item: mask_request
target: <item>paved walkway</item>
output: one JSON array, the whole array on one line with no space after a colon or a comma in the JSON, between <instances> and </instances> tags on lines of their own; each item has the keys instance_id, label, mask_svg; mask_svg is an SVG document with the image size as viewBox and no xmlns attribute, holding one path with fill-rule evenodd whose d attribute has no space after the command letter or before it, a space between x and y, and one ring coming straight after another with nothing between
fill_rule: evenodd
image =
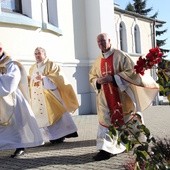
<instances>
[{"instance_id":1,"label":"paved walkway","mask_svg":"<svg viewBox=\"0 0 170 170\"><path fill-rule=\"evenodd\" d=\"M64 143L60 144L53 145L49 143L45 145L40 147L32 148L27 149L27 154L18 159L13 159L8 157L13 153L13 150L4 151L0 151L0 170L104 170L124 170L123 165L132 153L123 153L104 161L96 162L93 161L92 158L96 153L95 141L96 137L97 129L97 115L84 115L82 116L74 116L75 123L77 124L78 128L79 137L74 139L66 139ZM147 109L144 113L145 124L150 130L153 135L162 138L170 136L170 106L154 106Z\"/></svg>"}]
</instances>

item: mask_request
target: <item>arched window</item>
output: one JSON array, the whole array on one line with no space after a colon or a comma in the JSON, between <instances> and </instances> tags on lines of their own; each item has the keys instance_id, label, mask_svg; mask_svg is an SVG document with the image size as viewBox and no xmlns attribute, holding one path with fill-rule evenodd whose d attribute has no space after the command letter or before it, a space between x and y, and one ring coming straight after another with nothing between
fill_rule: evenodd
<instances>
[{"instance_id":1,"label":"arched window","mask_svg":"<svg viewBox=\"0 0 170 170\"><path fill-rule=\"evenodd\" d=\"M120 43L120 49L123 51L127 52L127 37L126 32L125 25L122 21L119 26L119 31L120 41L119 39Z\"/></svg>"},{"instance_id":2,"label":"arched window","mask_svg":"<svg viewBox=\"0 0 170 170\"><path fill-rule=\"evenodd\" d=\"M7 12L13 12L11 11L15 12L22 13L22 7L21 0L1 0L1 10Z\"/></svg>"},{"instance_id":3,"label":"arched window","mask_svg":"<svg viewBox=\"0 0 170 170\"><path fill-rule=\"evenodd\" d=\"M135 25L134 30L134 35L135 49L136 54L137 53L141 53L141 44L140 33L138 25Z\"/></svg>"}]
</instances>

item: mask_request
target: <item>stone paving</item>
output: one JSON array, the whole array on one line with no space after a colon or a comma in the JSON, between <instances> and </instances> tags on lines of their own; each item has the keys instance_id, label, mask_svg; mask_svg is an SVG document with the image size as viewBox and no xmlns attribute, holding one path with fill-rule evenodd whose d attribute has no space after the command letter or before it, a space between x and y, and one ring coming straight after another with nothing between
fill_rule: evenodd
<instances>
[{"instance_id":1,"label":"stone paving","mask_svg":"<svg viewBox=\"0 0 170 170\"><path fill-rule=\"evenodd\" d=\"M96 148L95 143L96 145L97 122L97 115L81 115L77 116L72 116L78 128L79 138L66 139L64 143L58 144L53 145L47 142L44 146L33 148L26 149L27 153L21 157L17 159L9 158L9 157L13 152L15 150L0 151L0 170L104 170L124 170L123 164L131 157L132 153L123 153L116 156L112 157L108 160L97 162L93 162L92 157L97 153ZM148 108L144 113L143 111L146 126L148 127L153 135L160 138L169 137L170 135L170 106L153 106Z\"/></svg>"}]
</instances>

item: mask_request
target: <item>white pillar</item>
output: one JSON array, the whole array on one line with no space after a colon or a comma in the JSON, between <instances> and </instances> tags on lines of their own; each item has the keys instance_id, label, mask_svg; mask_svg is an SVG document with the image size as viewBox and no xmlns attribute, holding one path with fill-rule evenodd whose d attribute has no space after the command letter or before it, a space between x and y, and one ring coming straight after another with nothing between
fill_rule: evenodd
<instances>
[{"instance_id":1,"label":"white pillar","mask_svg":"<svg viewBox=\"0 0 170 170\"><path fill-rule=\"evenodd\" d=\"M87 52L90 65L90 67L94 59L98 56L100 52L97 43L96 38L99 33L104 32L108 33L111 37L111 39L115 40L114 39L114 27L115 29L114 22L114 0L85 0L85 7L86 27L86 34L87 48ZM90 94L91 102L91 111L92 113L96 113L96 95L92 89Z\"/></svg>"},{"instance_id":2,"label":"white pillar","mask_svg":"<svg viewBox=\"0 0 170 170\"><path fill-rule=\"evenodd\" d=\"M87 37L87 41L89 58L92 59L96 58L96 55L98 55L99 50L97 46L96 38L99 33L104 32L108 33L111 37L113 40L114 38L114 0L87 0L85 1L86 11L86 21Z\"/></svg>"}]
</instances>

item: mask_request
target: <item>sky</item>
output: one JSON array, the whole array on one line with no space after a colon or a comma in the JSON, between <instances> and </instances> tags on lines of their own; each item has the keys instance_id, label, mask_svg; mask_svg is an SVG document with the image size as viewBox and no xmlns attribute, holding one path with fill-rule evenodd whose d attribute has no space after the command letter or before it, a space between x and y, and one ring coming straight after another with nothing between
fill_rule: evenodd
<instances>
[{"instance_id":1,"label":"sky","mask_svg":"<svg viewBox=\"0 0 170 170\"><path fill-rule=\"evenodd\" d=\"M170 15L168 11L170 10L169 5L168 5L170 1L168 0L146 0L146 9L152 7L152 9L148 16L150 16L154 15L157 11L158 12L157 19L166 22L161 28L159 28L160 31L163 30L167 29L167 32L158 37L158 39L163 40L163 39L167 39L165 45L160 48L169 49L170 49ZM121 9L125 9L129 2L133 4L134 1L132 0L114 0L114 4L115 3L119 5ZM167 59L169 60L170 58L170 53L169 51Z\"/></svg>"}]
</instances>

